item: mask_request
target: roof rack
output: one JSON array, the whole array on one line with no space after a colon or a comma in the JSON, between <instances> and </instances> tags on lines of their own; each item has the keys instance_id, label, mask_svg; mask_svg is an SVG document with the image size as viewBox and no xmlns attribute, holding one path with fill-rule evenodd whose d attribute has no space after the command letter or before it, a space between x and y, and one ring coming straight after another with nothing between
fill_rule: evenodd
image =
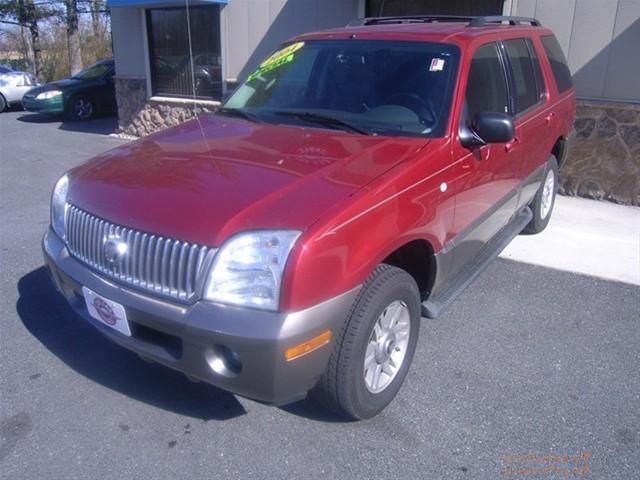
<instances>
[{"instance_id":1,"label":"roof rack","mask_svg":"<svg viewBox=\"0 0 640 480\"><path fill-rule=\"evenodd\" d=\"M364 26L384 24L424 23L453 22L471 22L476 17L466 16L427 15L412 15L410 16L398 16L376 17L368 17L356 20L348 24L348 26Z\"/></svg>"},{"instance_id":2,"label":"roof rack","mask_svg":"<svg viewBox=\"0 0 640 480\"><path fill-rule=\"evenodd\" d=\"M480 27L489 24L497 24L508 23L508 25L515 25L526 24L537 27L541 26L541 22L535 18L512 16L479 16L472 19L467 26L470 27Z\"/></svg>"},{"instance_id":3,"label":"roof rack","mask_svg":"<svg viewBox=\"0 0 640 480\"><path fill-rule=\"evenodd\" d=\"M510 16L459 16L437 15L413 15L411 16L368 17L351 22L346 26L363 26L389 24L428 23L451 22L460 22L467 23L466 27L479 27L491 24L501 24L516 25L527 24L533 26L541 26L541 22L534 18Z\"/></svg>"}]
</instances>

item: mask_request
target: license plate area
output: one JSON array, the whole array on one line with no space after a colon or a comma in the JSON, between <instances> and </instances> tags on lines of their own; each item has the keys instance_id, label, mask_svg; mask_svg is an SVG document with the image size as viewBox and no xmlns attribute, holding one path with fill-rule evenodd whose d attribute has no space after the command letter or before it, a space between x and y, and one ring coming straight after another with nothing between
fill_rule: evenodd
<instances>
[{"instance_id":1,"label":"license plate area","mask_svg":"<svg viewBox=\"0 0 640 480\"><path fill-rule=\"evenodd\" d=\"M82 289L83 294L89 314L101 323L127 336L131 336L131 332L126 315L125 308L120 304L104 297L83 286Z\"/></svg>"}]
</instances>

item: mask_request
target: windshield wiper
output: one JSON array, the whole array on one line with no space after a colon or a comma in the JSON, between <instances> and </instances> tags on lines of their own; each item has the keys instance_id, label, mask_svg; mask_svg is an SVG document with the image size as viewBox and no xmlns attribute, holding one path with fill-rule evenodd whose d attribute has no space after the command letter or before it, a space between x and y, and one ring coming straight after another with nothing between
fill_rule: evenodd
<instances>
[{"instance_id":1,"label":"windshield wiper","mask_svg":"<svg viewBox=\"0 0 640 480\"><path fill-rule=\"evenodd\" d=\"M286 116L320 124L325 126L337 128L350 131L364 135L375 135L375 134L341 119L323 114L311 112L305 112L283 110L281 111L277 111L271 112L275 115Z\"/></svg>"},{"instance_id":2,"label":"windshield wiper","mask_svg":"<svg viewBox=\"0 0 640 480\"><path fill-rule=\"evenodd\" d=\"M224 115L238 116L247 120L258 123L262 123L262 120L255 114L243 109L233 108L227 108L224 107L217 109L215 113L220 113Z\"/></svg>"}]
</instances>

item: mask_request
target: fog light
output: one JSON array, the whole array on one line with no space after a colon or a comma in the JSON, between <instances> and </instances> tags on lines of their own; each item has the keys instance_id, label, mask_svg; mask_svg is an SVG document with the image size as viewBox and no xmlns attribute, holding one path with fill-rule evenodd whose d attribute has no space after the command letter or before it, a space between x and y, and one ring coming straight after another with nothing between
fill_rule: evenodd
<instances>
[{"instance_id":1,"label":"fog light","mask_svg":"<svg viewBox=\"0 0 640 480\"><path fill-rule=\"evenodd\" d=\"M236 352L223 345L215 345L212 349L208 349L206 353L206 359L211 369L218 374L228 377L236 377L242 370L242 365Z\"/></svg>"},{"instance_id":2,"label":"fog light","mask_svg":"<svg viewBox=\"0 0 640 480\"><path fill-rule=\"evenodd\" d=\"M286 350L285 355L286 360L289 361L299 358L329 343L332 337L332 333L329 329L319 335L305 342L290 348Z\"/></svg>"}]
</instances>

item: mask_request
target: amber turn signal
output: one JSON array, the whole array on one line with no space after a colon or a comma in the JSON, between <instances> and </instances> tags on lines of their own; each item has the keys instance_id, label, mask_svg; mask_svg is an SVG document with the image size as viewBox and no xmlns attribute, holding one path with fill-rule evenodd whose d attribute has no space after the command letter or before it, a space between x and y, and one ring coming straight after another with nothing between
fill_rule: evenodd
<instances>
[{"instance_id":1,"label":"amber turn signal","mask_svg":"<svg viewBox=\"0 0 640 480\"><path fill-rule=\"evenodd\" d=\"M332 337L332 333L329 329L319 335L305 342L290 348L286 350L285 355L286 360L289 361L299 358L329 343Z\"/></svg>"}]
</instances>

